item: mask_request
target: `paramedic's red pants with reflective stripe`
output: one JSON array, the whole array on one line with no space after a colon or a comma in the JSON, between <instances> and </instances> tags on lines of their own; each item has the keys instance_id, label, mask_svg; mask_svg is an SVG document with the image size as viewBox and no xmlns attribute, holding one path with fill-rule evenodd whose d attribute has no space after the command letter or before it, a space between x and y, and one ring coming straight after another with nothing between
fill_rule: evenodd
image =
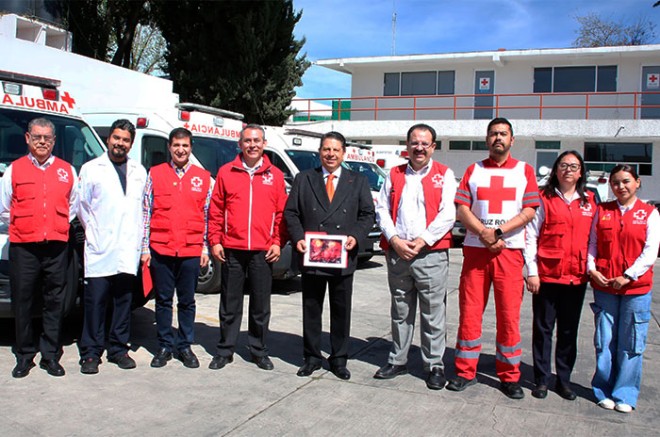
<instances>
[{"instance_id":1,"label":"paramedic's red pants with reflective stripe","mask_svg":"<svg viewBox=\"0 0 660 437\"><path fill-rule=\"evenodd\" d=\"M487 304L491 284L493 285L496 311L496 374L502 382L517 382L520 377L520 364L522 352L520 342L520 310L524 289L524 281L522 273L524 263L522 249L505 249L498 253L492 253L487 248L463 247L464 259L459 288L459 299L460 317L455 359L456 375L472 380L476 375L477 364L481 349L482 317Z\"/></svg>"}]
</instances>

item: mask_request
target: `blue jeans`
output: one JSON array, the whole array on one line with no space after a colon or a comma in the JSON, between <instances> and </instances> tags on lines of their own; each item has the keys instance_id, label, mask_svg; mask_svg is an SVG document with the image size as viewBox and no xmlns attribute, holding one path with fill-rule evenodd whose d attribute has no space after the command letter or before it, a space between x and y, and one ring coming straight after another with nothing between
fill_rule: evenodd
<instances>
[{"instance_id":1,"label":"blue jeans","mask_svg":"<svg viewBox=\"0 0 660 437\"><path fill-rule=\"evenodd\" d=\"M592 386L597 402L607 398L619 403L624 403L635 407L639 393L641 382L643 353L645 349L649 323L651 315L650 310L652 299L652 292L641 295L616 295L594 290L594 301L591 305L595 318L595 328L594 343L596 351L596 371L592 380Z\"/></svg>"},{"instance_id":2,"label":"blue jeans","mask_svg":"<svg viewBox=\"0 0 660 437\"><path fill-rule=\"evenodd\" d=\"M152 256L150 268L156 293L156 321L159 346L172 352L174 347L174 336L172 328L173 308L173 299L176 289L178 316L178 325L176 347L178 351L188 349L194 341L194 323L196 310L195 291L200 270L200 257L175 257L161 255L151 249Z\"/></svg>"}]
</instances>

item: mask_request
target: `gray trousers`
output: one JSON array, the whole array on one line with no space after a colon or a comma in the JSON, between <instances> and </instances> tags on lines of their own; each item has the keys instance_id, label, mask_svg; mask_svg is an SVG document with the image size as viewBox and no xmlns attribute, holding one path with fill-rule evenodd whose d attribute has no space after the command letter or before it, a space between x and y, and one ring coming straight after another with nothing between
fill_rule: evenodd
<instances>
[{"instance_id":1,"label":"gray trousers","mask_svg":"<svg viewBox=\"0 0 660 437\"><path fill-rule=\"evenodd\" d=\"M444 368L443 359L446 343L446 286L448 275L448 250L423 251L411 261L402 260L394 250L390 249L387 254L388 280L391 296L391 330L393 343L388 362L394 365L403 365L407 363L409 349L413 338L417 304L419 299L420 319L421 353L425 371L434 368Z\"/></svg>"}]
</instances>

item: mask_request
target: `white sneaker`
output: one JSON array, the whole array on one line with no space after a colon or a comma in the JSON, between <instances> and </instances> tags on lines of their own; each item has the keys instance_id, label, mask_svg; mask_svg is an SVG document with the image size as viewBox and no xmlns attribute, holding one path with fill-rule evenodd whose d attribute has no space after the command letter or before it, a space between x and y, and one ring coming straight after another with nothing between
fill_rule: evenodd
<instances>
[{"instance_id":1,"label":"white sneaker","mask_svg":"<svg viewBox=\"0 0 660 437\"><path fill-rule=\"evenodd\" d=\"M632 406L629 405L624 403L619 403L615 405L615 410L622 413L629 413L633 410Z\"/></svg>"},{"instance_id":2,"label":"white sneaker","mask_svg":"<svg viewBox=\"0 0 660 437\"><path fill-rule=\"evenodd\" d=\"M598 406L604 409L609 410L613 410L615 407L615 403L612 399L606 398L598 402ZM624 405L626 404L622 404L620 405Z\"/></svg>"}]
</instances>

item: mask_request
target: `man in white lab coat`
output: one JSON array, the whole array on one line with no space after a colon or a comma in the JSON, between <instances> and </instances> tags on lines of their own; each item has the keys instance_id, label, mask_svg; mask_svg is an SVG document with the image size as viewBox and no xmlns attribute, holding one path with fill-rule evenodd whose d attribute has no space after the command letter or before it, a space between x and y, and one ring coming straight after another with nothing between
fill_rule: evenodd
<instances>
[{"instance_id":1,"label":"man in white lab coat","mask_svg":"<svg viewBox=\"0 0 660 437\"><path fill-rule=\"evenodd\" d=\"M107 361L117 364L122 369L136 368L136 362L129 356L130 316L133 291L138 286L136 278L140 259L143 234L141 201L147 175L144 166L128 157L135 135L135 127L129 120L121 119L113 122L107 139L108 153L83 165L79 178L80 206L78 216L85 229L85 281L83 330L79 344L81 359L81 372L85 374L98 374L98 366L106 343L105 334L106 307L109 299L113 301L113 313L108 339Z\"/></svg>"}]
</instances>

